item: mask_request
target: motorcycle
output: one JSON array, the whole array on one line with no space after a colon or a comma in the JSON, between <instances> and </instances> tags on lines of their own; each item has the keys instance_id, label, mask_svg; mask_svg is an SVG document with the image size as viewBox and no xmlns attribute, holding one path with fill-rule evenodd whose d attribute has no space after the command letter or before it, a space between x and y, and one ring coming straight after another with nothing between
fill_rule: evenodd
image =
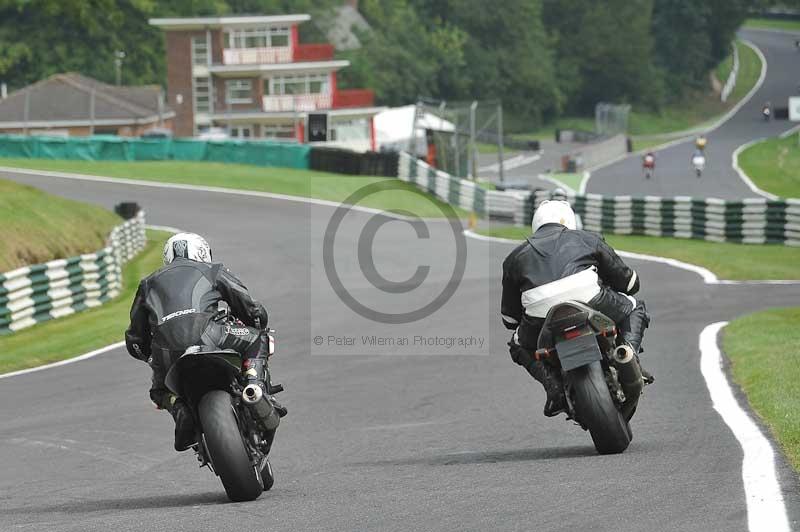
<instances>
[{"instance_id":1,"label":"motorcycle","mask_svg":"<svg viewBox=\"0 0 800 532\"><path fill-rule=\"evenodd\" d=\"M638 359L629 345L623 342L613 321L603 314L578 301L566 301L553 306L548 312L539 336L534 358L561 370L567 406L567 419L575 420L584 430L588 430L599 454L621 454L630 444L632 433L629 422L636 410L644 385L641 369Z\"/></svg>"},{"instance_id":2,"label":"motorcycle","mask_svg":"<svg viewBox=\"0 0 800 532\"><path fill-rule=\"evenodd\" d=\"M170 367L165 380L167 387L187 404L192 413L198 433L197 443L193 447L201 467L206 466L220 478L229 500L236 502L253 500L273 486L274 478L268 456L280 417L268 397L284 390L281 384L272 385L267 372L265 393L258 384L247 384L244 374L242 357L238 352L231 350L212 350L193 345ZM274 341L269 329L270 354L273 353Z\"/></svg>"},{"instance_id":3,"label":"motorcycle","mask_svg":"<svg viewBox=\"0 0 800 532\"><path fill-rule=\"evenodd\" d=\"M704 169L705 163L706 161L704 156L700 155L695 155L692 159L692 163L694 167L697 179L700 178L702 173Z\"/></svg>"}]
</instances>

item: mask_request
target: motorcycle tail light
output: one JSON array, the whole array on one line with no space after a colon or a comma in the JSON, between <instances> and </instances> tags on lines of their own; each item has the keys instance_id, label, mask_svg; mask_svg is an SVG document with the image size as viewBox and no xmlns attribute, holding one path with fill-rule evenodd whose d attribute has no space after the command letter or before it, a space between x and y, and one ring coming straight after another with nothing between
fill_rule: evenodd
<instances>
[{"instance_id":1,"label":"motorcycle tail light","mask_svg":"<svg viewBox=\"0 0 800 532\"><path fill-rule=\"evenodd\" d=\"M577 328L570 330L563 333L564 338L568 340L577 337L581 335L581 330Z\"/></svg>"}]
</instances>

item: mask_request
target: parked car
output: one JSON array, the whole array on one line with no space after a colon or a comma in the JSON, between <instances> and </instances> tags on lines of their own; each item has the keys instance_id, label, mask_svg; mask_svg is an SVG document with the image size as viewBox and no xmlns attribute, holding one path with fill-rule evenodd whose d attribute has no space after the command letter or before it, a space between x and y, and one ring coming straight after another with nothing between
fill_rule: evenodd
<instances>
[{"instance_id":1,"label":"parked car","mask_svg":"<svg viewBox=\"0 0 800 532\"><path fill-rule=\"evenodd\" d=\"M141 133L140 138L147 139L168 139L173 137L173 130L166 128L153 127Z\"/></svg>"},{"instance_id":2,"label":"parked car","mask_svg":"<svg viewBox=\"0 0 800 532\"><path fill-rule=\"evenodd\" d=\"M202 140L226 140L230 138L229 134L225 128L215 127L210 127L201 131L200 131L196 138Z\"/></svg>"}]
</instances>

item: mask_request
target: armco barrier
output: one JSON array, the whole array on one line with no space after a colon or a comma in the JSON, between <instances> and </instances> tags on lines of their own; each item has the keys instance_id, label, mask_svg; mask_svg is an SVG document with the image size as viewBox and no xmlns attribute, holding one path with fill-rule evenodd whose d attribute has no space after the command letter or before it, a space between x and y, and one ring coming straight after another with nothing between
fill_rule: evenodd
<instances>
[{"instance_id":1,"label":"armco barrier","mask_svg":"<svg viewBox=\"0 0 800 532\"><path fill-rule=\"evenodd\" d=\"M649 196L638 198L627 196L608 197L595 194L582 194L567 193L567 199L581 218L584 229L605 233L661 236L758 244L770 243L800 246L800 200L792 199L774 201L763 198L757 198L729 201L712 198L704 199L685 197L664 198ZM398 177L402 180L412 182L432 193L442 200L484 217L503 218L522 226L529 225L536 206L542 201L553 198L553 191L487 191L468 181L450 176L403 152L400 156Z\"/></svg>"},{"instance_id":2,"label":"armco barrier","mask_svg":"<svg viewBox=\"0 0 800 532\"><path fill-rule=\"evenodd\" d=\"M107 247L97 252L20 268L0 275L0 334L7 334L33 325L37 323L57 318L99 305L117 296L122 285L121 271L123 264L135 256L144 246L146 241L144 212L140 210L137 215L111 231Z\"/></svg>"},{"instance_id":3,"label":"armco barrier","mask_svg":"<svg viewBox=\"0 0 800 532\"><path fill-rule=\"evenodd\" d=\"M167 160L208 161L306 169L309 165L310 146L297 144L265 141L243 141L229 140L211 141L188 139L145 139L109 136L79 137L51 137L8 135L0 135L0 158L33 158L108 161L162 161Z\"/></svg>"}]
</instances>

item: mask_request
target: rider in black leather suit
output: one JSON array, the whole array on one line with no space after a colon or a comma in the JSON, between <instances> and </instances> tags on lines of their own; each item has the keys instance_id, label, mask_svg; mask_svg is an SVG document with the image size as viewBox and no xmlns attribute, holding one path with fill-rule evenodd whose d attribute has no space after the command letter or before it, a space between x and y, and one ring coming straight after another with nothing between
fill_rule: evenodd
<instances>
[{"instance_id":1,"label":"rider in black leather suit","mask_svg":"<svg viewBox=\"0 0 800 532\"><path fill-rule=\"evenodd\" d=\"M585 303L615 321L624 339L637 354L640 350L644 331L650 320L643 301L628 297L639 290L640 282L637 273L628 267L600 235L575 228L575 216L567 201L546 201L541 204L534 217L533 224L534 234L512 251L503 263L501 315L504 325L515 332L509 344L512 359L523 367L546 388L548 396L544 415L551 416L562 412L566 407L559 372L533 357L544 319L526 314L521 295L527 291L594 267L601 282L598 293ZM647 380L652 381L652 375L643 371Z\"/></svg>"},{"instance_id":2,"label":"rider in black leather suit","mask_svg":"<svg viewBox=\"0 0 800 532\"><path fill-rule=\"evenodd\" d=\"M202 346L212 349L232 349L242 354L248 380L261 385L267 394L265 383L269 382L267 363L269 352L269 340L266 333L268 314L262 305L252 299L244 285L223 264L211 262L211 251L204 239L198 235L183 233L171 237L164 249L164 266L140 282L130 313L131 323L125 334L126 346L131 356L149 363L153 371L150 399L160 408L168 410L176 420L175 447L179 452L194 445L195 432L191 415L186 405L166 388L164 381L169 368L189 346ZM270 397L279 414L285 415L285 409ZM230 312L220 308L220 302L226 303Z\"/></svg>"}]
</instances>

